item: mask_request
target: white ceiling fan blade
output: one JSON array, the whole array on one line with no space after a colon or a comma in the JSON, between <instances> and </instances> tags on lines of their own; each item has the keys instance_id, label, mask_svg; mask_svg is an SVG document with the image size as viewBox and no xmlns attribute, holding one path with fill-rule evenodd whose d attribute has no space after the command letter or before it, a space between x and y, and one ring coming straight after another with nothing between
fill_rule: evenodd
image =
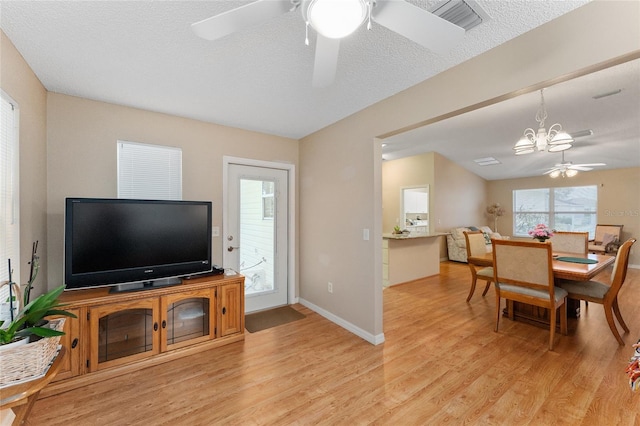
<instances>
[{"instance_id":1,"label":"white ceiling fan blade","mask_svg":"<svg viewBox=\"0 0 640 426\"><path fill-rule=\"evenodd\" d=\"M230 34L261 23L286 13L290 11L292 3L288 0L259 0L192 24L191 27L195 34L207 40L215 40Z\"/></svg>"},{"instance_id":2,"label":"white ceiling fan blade","mask_svg":"<svg viewBox=\"0 0 640 426\"><path fill-rule=\"evenodd\" d=\"M577 164L573 166L577 166L592 167L601 166L606 166L606 164L604 163L587 163L585 164Z\"/></svg>"},{"instance_id":3,"label":"white ceiling fan blade","mask_svg":"<svg viewBox=\"0 0 640 426\"><path fill-rule=\"evenodd\" d=\"M549 174L557 170L562 170L558 168L553 168L551 169L550 169L542 174L545 174L543 175Z\"/></svg>"},{"instance_id":4,"label":"white ceiling fan blade","mask_svg":"<svg viewBox=\"0 0 640 426\"><path fill-rule=\"evenodd\" d=\"M337 67L338 58L340 43L340 39L333 39L317 34L317 38L315 50L315 58L312 85L317 88L326 87L332 84L335 78Z\"/></svg>"},{"instance_id":5,"label":"white ceiling fan blade","mask_svg":"<svg viewBox=\"0 0 640 426\"><path fill-rule=\"evenodd\" d=\"M585 167L582 165L574 165L569 167L569 169L571 169L581 171L589 171L594 170L590 167Z\"/></svg>"},{"instance_id":6,"label":"white ceiling fan blade","mask_svg":"<svg viewBox=\"0 0 640 426\"><path fill-rule=\"evenodd\" d=\"M421 8L402 0L378 0L372 13L372 17L374 21L403 36L441 55L447 52L464 37L465 31L464 29L441 18Z\"/></svg>"}]
</instances>

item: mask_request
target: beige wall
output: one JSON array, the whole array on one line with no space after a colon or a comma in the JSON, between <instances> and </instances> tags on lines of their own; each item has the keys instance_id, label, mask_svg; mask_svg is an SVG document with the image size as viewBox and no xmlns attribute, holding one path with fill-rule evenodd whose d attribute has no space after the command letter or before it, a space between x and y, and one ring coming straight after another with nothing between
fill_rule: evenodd
<instances>
[{"instance_id":1,"label":"beige wall","mask_svg":"<svg viewBox=\"0 0 640 426\"><path fill-rule=\"evenodd\" d=\"M367 334L370 340L382 341L382 282L381 251L382 213L381 156L378 137L473 105L522 90L534 91L539 85L556 81L564 76L640 49L640 2L604 2L596 1L582 7L405 91L389 98L303 139L300 148L301 206L300 224L301 244L301 296L307 303L328 311ZM371 229L371 238L366 242L362 237L362 228ZM334 294L327 293L327 281L334 279ZM436 192L441 193L436 182Z\"/></svg>"},{"instance_id":2,"label":"beige wall","mask_svg":"<svg viewBox=\"0 0 640 426\"><path fill-rule=\"evenodd\" d=\"M489 181L489 199L496 202L500 202L506 209L506 214L498 220L502 231L503 235L512 235L513 225L512 215L513 211L512 202L512 191L516 189L544 188L594 185L598 185L598 200L597 223L602 224L623 224L622 239L635 238L640 238L640 167L614 170L596 170L586 173L579 173L576 177L561 179L554 179L544 176L518 179ZM632 249L629 262L633 266L640 267L640 247L637 242Z\"/></svg>"},{"instance_id":3,"label":"beige wall","mask_svg":"<svg viewBox=\"0 0 640 426\"><path fill-rule=\"evenodd\" d=\"M48 201L47 205L50 267L48 276L50 288L62 282L64 197L117 197L117 182L116 141L121 140L181 147L183 159L183 199L206 200L214 201L213 224L222 228L222 182L223 176L222 155L298 164L298 142L294 140L226 127L178 117L58 94L49 93L47 101L47 129L48 151L47 184ZM213 262L222 265L222 237L214 238Z\"/></svg>"},{"instance_id":4,"label":"beige wall","mask_svg":"<svg viewBox=\"0 0 640 426\"><path fill-rule=\"evenodd\" d=\"M34 296L42 293L46 288L47 266L49 262L47 250L46 219L46 204L47 200L46 185L47 154L46 147L46 90L12 43L1 30L0 33L0 85L4 91L16 101L19 107L19 174L20 196L20 264L12 264L14 271L20 270L20 281L23 285L29 278L31 251L33 242L39 240L38 253L41 257L41 265L40 274L34 285Z\"/></svg>"},{"instance_id":5,"label":"beige wall","mask_svg":"<svg viewBox=\"0 0 640 426\"><path fill-rule=\"evenodd\" d=\"M391 233L397 224L401 227L405 226L404 220L401 216L401 191L402 187L429 186L429 202L430 210L433 210L434 205L433 201L434 171L434 153L427 153L419 155L388 161L382 162L382 204L383 220L382 233ZM430 230L433 229L432 221L430 221Z\"/></svg>"},{"instance_id":6,"label":"beige wall","mask_svg":"<svg viewBox=\"0 0 640 426\"><path fill-rule=\"evenodd\" d=\"M451 228L469 225L480 226L485 225L494 226L484 213L486 207L487 191L487 181L449 160L440 154L433 152L390 161L383 161L382 166L382 210L383 222L382 233L390 233L396 224L396 220L400 215L400 188L425 184L429 184L430 220L429 224L430 232L448 232ZM440 259L447 258L446 243L445 238L440 238Z\"/></svg>"},{"instance_id":7,"label":"beige wall","mask_svg":"<svg viewBox=\"0 0 640 426\"><path fill-rule=\"evenodd\" d=\"M449 232L453 227L466 226L480 226L487 225L493 228L493 224L487 218L485 214L487 195L487 181L436 153L435 172L435 193L434 208L432 213L437 231L442 232Z\"/></svg>"}]
</instances>

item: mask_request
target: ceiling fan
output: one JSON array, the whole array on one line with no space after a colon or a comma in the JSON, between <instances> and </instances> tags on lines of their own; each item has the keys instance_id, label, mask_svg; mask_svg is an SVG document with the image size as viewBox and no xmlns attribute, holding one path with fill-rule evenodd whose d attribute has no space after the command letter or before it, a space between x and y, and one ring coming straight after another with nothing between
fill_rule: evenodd
<instances>
[{"instance_id":1,"label":"ceiling fan","mask_svg":"<svg viewBox=\"0 0 640 426\"><path fill-rule=\"evenodd\" d=\"M310 26L317 32L313 78L312 83L314 87L325 87L330 85L335 77L340 44L340 40L353 32L367 20L367 28L371 30L371 21L375 22L437 53L445 53L463 38L466 30L404 0L258 0L253 2L192 24L191 28L199 36L208 40L215 40L258 24L286 13L300 9L307 28L307 36L305 41L308 45L308 27Z\"/></svg>"},{"instance_id":2,"label":"ceiling fan","mask_svg":"<svg viewBox=\"0 0 640 426\"><path fill-rule=\"evenodd\" d=\"M591 171L593 167L604 166L607 164L603 163L598 163L576 164L575 165L571 162L566 162L564 158L564 151L562 151L562 162L555 164L555 166L544 173L545 174L549 174L549 176L553 178L562 177L571 177L576 176L579 171Z\"/></svg>"}]
</instances>

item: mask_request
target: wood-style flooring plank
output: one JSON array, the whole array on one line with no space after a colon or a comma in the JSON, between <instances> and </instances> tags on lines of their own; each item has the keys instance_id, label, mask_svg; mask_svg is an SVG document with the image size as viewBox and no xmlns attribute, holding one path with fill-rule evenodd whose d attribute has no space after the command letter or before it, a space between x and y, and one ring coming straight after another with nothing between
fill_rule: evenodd
<instances>
[{"instance_id":1,"label":"wood-style flooring plank","mask_svg":"<svg viewBox=\"0 0 640 426\"><path fill-rule=\"evenodd\" d=\"M557 334L554 351L548 351L548 329L501 318L499 332L494 332L495 298L492 288L484 298L478 290L469 304L465 302L470 279L467 265L444 261L439 276L384 289L384 343L375 347L299 304L294 307L306 315L304 319L256 333L246 333L246 340L38 400L28 421L32 425L406 425L444 424L518 425L640 425L640 394L631 392L624 370L633 351L630 345L640 338L640 270L630 269L620 296L621 311L632 333L622 335L627 345L621 348L609 330L601 304L583 305L581 318L570 320L568 337ZM608 270L596 278L607 283Z\"/></svg>"}]
</instances>

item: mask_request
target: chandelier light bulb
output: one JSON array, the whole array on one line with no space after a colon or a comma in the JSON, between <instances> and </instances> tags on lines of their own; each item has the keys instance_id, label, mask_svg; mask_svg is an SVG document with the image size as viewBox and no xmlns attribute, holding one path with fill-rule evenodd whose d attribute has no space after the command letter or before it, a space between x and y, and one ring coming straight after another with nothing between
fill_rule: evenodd
<instances>
[{"instance_id":1,"label":"chandelier light bulb","mask_svg":"<svg viewBox=\"0 0 640 426\"><path fill-rule=\"evenodd\" d=\"M311 0L306 11L307 18L311 26L320 34L327 38L338 39L345 37L354 32L364 21L367 15L367 6L364 0Z\"/></svg>"}]
</instances>

